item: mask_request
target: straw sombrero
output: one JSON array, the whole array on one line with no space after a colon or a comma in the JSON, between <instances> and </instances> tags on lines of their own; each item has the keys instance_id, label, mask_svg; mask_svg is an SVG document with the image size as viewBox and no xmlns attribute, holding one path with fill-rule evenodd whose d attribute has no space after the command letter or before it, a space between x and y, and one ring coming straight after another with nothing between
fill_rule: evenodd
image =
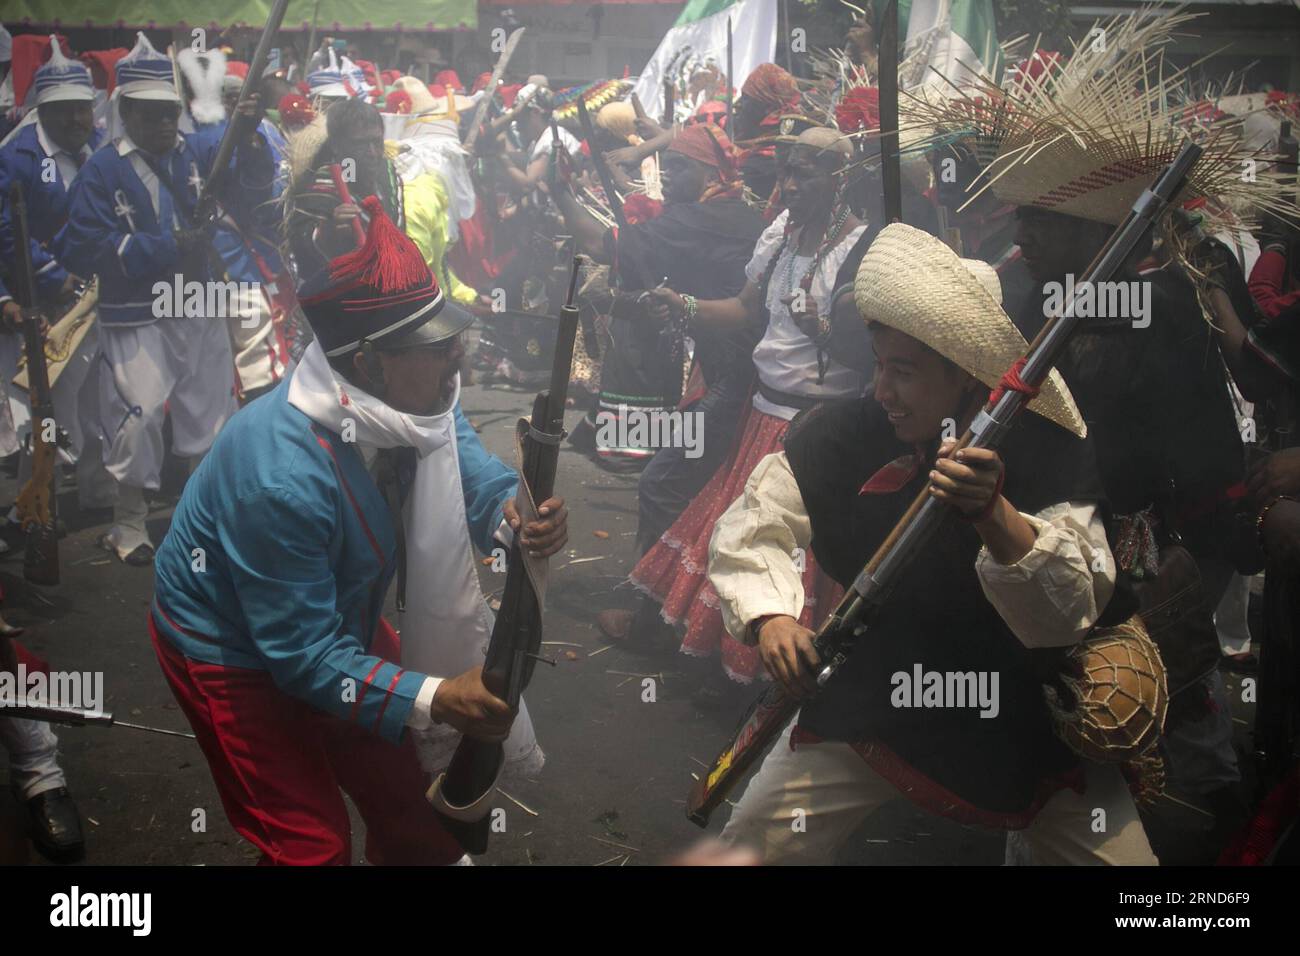
<instances>
[{"instance_id":1,"label":"straw sombrero","mask_svg":"<svg viewBox=\"0 0 1300 956\"><path fill-rule=\"evenodd\" d=\"M934 100L914 99L909 103L913 116L936 129L935 139L973 138L977 156L987 167L972 188L974 195L989 189L1006 204L1034 207L1112 225L1123 222L1133 203L1190 138L1205 150L1180 198L1214 200L1218 207L1270 212L1295 219L1295 205L1285 197L1285 184L1276 171L1261 168L1253 181L1242 175L1243 167L1257 159L1262 167L1267 159L1249 139L1240 117L1203 118L1176 107L1188 71L1176 69L1163 56L1179 29L1197 16L1178 11L1168 16L1152 17L1143 12L1117 17L1093 28L1103 30L1104 45L1083 41L1068 58L1051 59L1036 76L1023 76L1003 89L987 81L956 96Z\"/></svg>"},{"instance_id":2,"label":"straw sombrero","mask_svg":"<svg viewBox=\"0 0 1300 956\"><path fill-rule=\"evenodd\" d=\"M1001 307L1001 290L997 274L987 263L959 258L946 244L923 231L897 222L884 228L867 251L859 267L854 285L855 303L865 321L884 324L914 338L993 389L1005 372L1028 351L1028 344ZM1082 438L1087 434L1086 426L1064 380L1054 368L1028 408Z\"/></svg>"},{"instance_id":3,"label":"straw sombrero","mask_svg":"<svg viewBox=\"0 0 1300 956\"><path fill-rule=\"evenodd\" d=\"M393 89L406 93L410 100L410 114L416 114L433 113L439 110L440 106L424 83L415 77L407 75L397 77L393 84Z\"/></svg>"}]
</instances>

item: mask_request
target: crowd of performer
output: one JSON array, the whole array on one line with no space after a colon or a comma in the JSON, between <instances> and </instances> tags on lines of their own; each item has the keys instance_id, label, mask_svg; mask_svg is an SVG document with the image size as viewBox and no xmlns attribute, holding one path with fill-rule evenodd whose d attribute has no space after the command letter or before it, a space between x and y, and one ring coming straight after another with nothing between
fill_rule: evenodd
<instances>
[{"instance_id":1,"label":"crowd of performer","mask_svg":"<svg viewBox=\"0 0 1300 956\"><path fill-rule=\"evenodd\" d=\"M505 742L502 775L539 773L547 730L488 690L480 671L493 620L477 581L479 558L517 538L530 561L556 554L568 537L564 498L531 502L513 469L487 452L459 406L463 386L493 380L531 391L546 382L570 262L582 255L569 451L637 478L637 559L594 620L605 639L639 655L689 655L700 707L739 709L769 681L804 703L734 807L722 838L770 863L827 862L870 812L900 794L933 814L1008 832L1008 859L1038 863L1261 863L1299 815L1300 452L1293 437L1300 372L1300 241L1291 122L1300 122L1300 97L1278 92L1211 98L1186 85L1143 96L1173 21L1118 20L1106 52L1023 50L1002 80L904 90L897 116L900 176L891 188L871 32L859 24L846 51L799 76L768 62L733 83L708 58L684 60L667 109L649 116L626 77L563 86L508 65L503 75L421 77L374 67L356 46L327 37L304 57L275 57L254 77L231 49L173 51L141 34L132 50L76 51L59 35L0 33L0 307L0 456L14 456L20 488L33 472L30 399L14 382L29 310L18 300L11 186L21 186L61 443L59 474L106 552L156 579L147 625L164 676L201 745L231 825L271 863L347 863L352 856L345 790L365 820L371 862L454 864L465 850L425 798L462 734ZM1208 151L1170 211L1109 280L1131 289L1130 310L1089 318L1043 383L1028 386L1012 367L1060 307L1049 290L1080 280L1136 200L1189 137ZM955 512L917 555L855 652L822 687L815 632L920 492ZM47 722L0 716L0 736L38 848L61 862L83 855L81 822ZM1120 755L1080 744L1085 669L1106 640L1151 663L1132 690L1152 726ZM995 675L989 708L899 704L896 677L914 670ZM998 449L955 449L993 389L1023 391L1028 408ZM1242 764L1225 671L1258 679L1255 767ZM628 436L657 415L692 416L703 441L656 447ZM147 522L171 455L189 474L163 540ZM26 533L13 511L0 535L19 552ZM470 820L483 811L443 801L443 815Z\"/></svg>"}]
</instances>

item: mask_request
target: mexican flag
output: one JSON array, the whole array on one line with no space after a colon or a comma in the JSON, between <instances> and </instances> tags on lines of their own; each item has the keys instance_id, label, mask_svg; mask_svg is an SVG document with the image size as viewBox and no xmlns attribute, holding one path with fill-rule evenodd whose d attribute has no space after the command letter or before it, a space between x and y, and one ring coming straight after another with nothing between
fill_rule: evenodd
<instances>
[{"instance_id":1,"label":"mexican flag","mask_svg":"<svg viewBox=\"0 0 1300 956\"><path fill-rule=\"evenodd\" d=\"M710 59L725 76L727 21L731 22L733 58L732 86L738 90L751 71L760 64L773 62L778 26L777 0L689 0L675 24L666 34L635 84L635 92L649 115L658 122L663 112L663 80L677 80L679 69L688 62Z\"/></svg>"},{"instance_id":2,"label":"mexican flag","mask_svg":"<svg viewBox=\"0 0 1300 956\"><path fill-rule=\"evenodd\" d=\"M907 39L902 54L904 70L900 78L901 88L936 87L951 90L943 78L959 87L969 85L976 75L996 79L998 47L992 0L899 0L899 34Z\"/></svg>"}]
</instances>

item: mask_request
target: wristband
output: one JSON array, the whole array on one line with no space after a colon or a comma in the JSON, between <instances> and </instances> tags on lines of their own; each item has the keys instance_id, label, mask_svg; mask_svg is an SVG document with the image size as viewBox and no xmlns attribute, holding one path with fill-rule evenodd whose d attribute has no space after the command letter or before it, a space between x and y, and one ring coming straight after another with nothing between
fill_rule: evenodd
<instances>
[{"instance_id":1,"label":"wristband","mask_svg":"<svg viewBox=\"0 0 1300 956\"><path fill-rule=\"evenodd\" d=\"M685 305L685 322L688 324L693 323L698 313L698 302L696 296L685 294L681 296Z\"/></svg>"}]
</instances>

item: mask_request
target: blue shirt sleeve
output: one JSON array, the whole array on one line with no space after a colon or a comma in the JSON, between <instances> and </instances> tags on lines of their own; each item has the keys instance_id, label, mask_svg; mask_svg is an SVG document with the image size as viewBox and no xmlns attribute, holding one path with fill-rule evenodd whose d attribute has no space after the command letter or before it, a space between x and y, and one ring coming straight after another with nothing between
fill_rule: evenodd
<instances>
[{"instance_id":1,"label":"blue shirt sleeve","mask_svg":"<svg viewBox=\"0 0 1300 956\"><path fill-rule=\"evenodd\" d=\"M116 212L112 189L104 180L103 165L91 162L86 165L73 183L70 193L68 220L54 240L59 260L76 274L83 276L112 273L123 275L129 279L140 279L164 273L178 257L176 242L170 230L126 233Z\"/></svg>"},{"instance_id":2,"label":"blue shirt sleeve","mask_svg":"<svg viewBox=\"0 0 1300 956\"><path fill-rule=\"evenodd\" d=\"M329 558L333 516L310 506L290 491L272 487L241 498L236 505L240 520L220 525L220 543L252 642L277 687L321 710L351 721L396 743L402 739L407 718L426 676L367 653L336 609L336 584Z\"/></svg>"},{"instance_id":3,"label":"blue shirt sleeve","mask_svg":"<svg viewBox=\"0 0 1300 956\"><path fill-rule=\"evenodd\" d=\"M15 181L23 182L28 210L28 222L31 229L35 197L30 185L30 170L25 170L21 159L16 159L11 149L0 150L0 263L7 263L9 269L17 266L13 212L8 201L10 185ZM67 277L67 273L35 237L29 237L29 250L38 293L50 298L58 293ZM13 293L0 279L0 300L11 298Z\"/></svg>"},{"instance_id":4,"label":"blue shirt sleeve","mask_svg":"<svg viewBox=\"0 0 1300 956\"><path fill-rule=\"evenodd\" d=\"M226 181L220 195L221 202L238 222L245 223L259 206L270 201L277 170L275 154L265 135L259 130L256 134L261 148L251 148L245 143L237 143L230 159L230 176ZM207 126L187 136L186 141L194 151L205 176L210 176L227 122Z\"/></svg>"},{"instance_id":5,"label":"blue shirt sleeve","mask_svg":"<svg viewBox=\"0 0 1300 956\"><path fill-rule=\"evenodd\" d=\"M461 481L465 499L465 508L472 540L482 555L490 554L494 547L494 535L502 520L504 503L515 495L519 481L518 474L499 459L488 453L458 403L454 411Z\"/></svg>"}]
</instances>

